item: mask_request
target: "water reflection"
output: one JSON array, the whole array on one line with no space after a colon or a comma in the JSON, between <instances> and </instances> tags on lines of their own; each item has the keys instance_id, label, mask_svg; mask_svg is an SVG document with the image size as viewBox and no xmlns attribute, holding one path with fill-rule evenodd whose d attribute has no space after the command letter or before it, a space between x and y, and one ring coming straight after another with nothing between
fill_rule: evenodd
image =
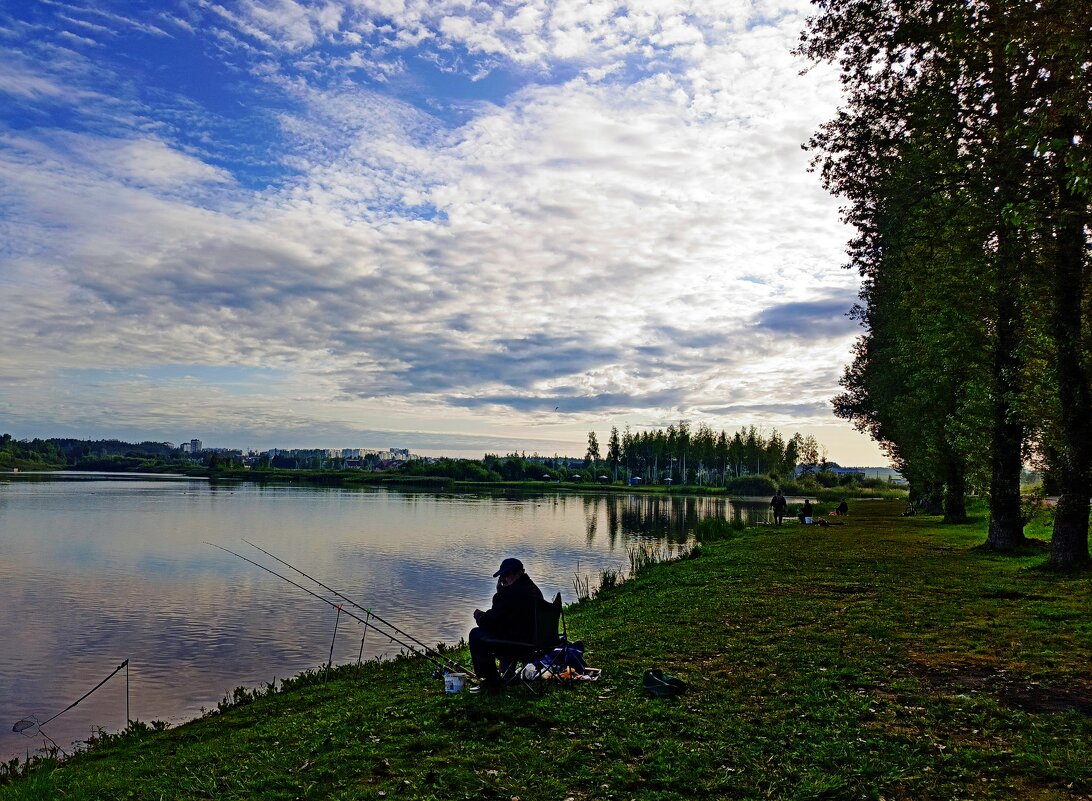
<instances>
[{"instance_id":1,"label":"water reflection","mask_svg":"<svg viewBox=\"0 0 1092 801\"><path fill-rule=\"evenodd\" d=\"M676 545L683 545L691 538L693 530L700 520L711 518L741 520L745 523L768 522L769 512L767 504L762 502L732 502L725 497L642 494L613 495L587 496L583 498L587 541L590 545L596 540L601 524L605 526L610 547L615 547L618 543L640 540L654 540Z\"/></svg>"},{"instance_id":2,"label":"water reflection","mask_svg":"<svg viewBox=\"0 0 1092 801\"><path fill-rule=\"evenodd\" d=\"M703 517L743 515L722 498L628 495L404 493L373 489L306 488L270 485L211 485L205 481L87 476L74 479L0 482L0 628L6 639L0 654L0 759L35 751L44 741L11 732L12 723L31 714L46 720L91 688L121 661L129 657L132 716L178 722L213 706L236 686L254 686L319 665L328 657L336 611L294 587L204 543L213 542L244 552L244 537L313 575L426 642L456 642L467 635L473 608L487 606L495 585L491 575L503 556L519 555L545 593L572 599L576 574L595 580L603 570L628 570L628 548L640 542L655 542L672 551L684 546L694 525ZM125 726L124 682L115 679L49 726L48 734L64 747L101 727L114 731ZM342 618L335 643L335 662L355 662L361 654L362 627ZM396 654L398 645L370 635L363 648L364 659ZM245 554L263 562L260 552Z\"/></svg>"}]
</instances>

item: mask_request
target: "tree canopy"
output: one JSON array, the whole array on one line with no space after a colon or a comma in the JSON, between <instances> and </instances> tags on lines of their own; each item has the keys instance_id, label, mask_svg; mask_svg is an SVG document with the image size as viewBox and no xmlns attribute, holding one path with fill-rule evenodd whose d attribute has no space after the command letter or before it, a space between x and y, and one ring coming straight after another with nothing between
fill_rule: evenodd
<instances>
[{"instance_id":1,"label":"tree canopy","mask_svg":"<svg viewBox=\"0 0 1092 801\"><path fill-rule=\"evenodd\" d=\"M988 489L992 509L986 546L1011 551L1024 541L1018 478L1026 458L1037 457L1055 478L1060 490L1051 560L1061 568L1088 563L1088 502L1092 484L1092 336L1090 330L1089 232L1092 191L1089 125L1092 103L1092 6L1082 0L817 0L797 52L815 60L838 64L846 97L840 110L808 143L826 186L844 199L843 218L856 228L848 265L862 274L861 304L856 313L864 328L834 410L876 438L901 468L918 494L942 496L948 519L960 520L967 481Z\"/></svg>"}]
</instances>

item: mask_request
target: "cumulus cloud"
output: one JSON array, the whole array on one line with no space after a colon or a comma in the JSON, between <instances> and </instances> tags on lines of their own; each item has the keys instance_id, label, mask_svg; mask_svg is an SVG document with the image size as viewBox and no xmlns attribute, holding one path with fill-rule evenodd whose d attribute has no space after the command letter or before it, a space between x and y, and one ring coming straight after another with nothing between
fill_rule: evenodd
<instances>
[{"instance_id":1,"label":"cumulus cloud","mask_svg":"<svg viewBox=\"0 0 1092 801\"><path fill-rule=\"evenodd\" d=\"M170 386L140 378L94 384L50 413L88 427L110 405L113 419L151 430L205 424L218 430L429 431L442 436L539 436L556 443L598 420L658 423L686 415L728 427L772 416L822 421L855 330L838 316L852 303L855 281L839 267L845 234L798 146L832 108L838 87L819 70L802 77L790 54L803 9L798 3L690 5L559 2L469 6L456 2L248 2L200 5L216 33L200 42L229 49L231 69L245 66L250 91L277 147L225 135L228 117L178 90L165 101L124 94L114 101L132 115L128 131L4 131L0 197L18 241L0 256L0 283L35 288L34 304L0 298L0 332L14 346L0 373L40 376L7 398L40 405L64 369L92 366L106 371L167 364L273 369L278 378L228 389L212 381ZM503 92L461 101L458 117L432 110L448 105L442 90L422 83L436 54L459 68L462 82L499 70L510 76ZM85 108L88 102L63 93L53 74L24 67L0 72L0 91ZM203 25L183 12L145 23L174 36L200 37ZM272 157L279 174L262 186L253 177ZM85 90L105 93L93 67L84 64ZM786 378L800 364L812 364L806 387Z\"/></svg>"}]
</instances>

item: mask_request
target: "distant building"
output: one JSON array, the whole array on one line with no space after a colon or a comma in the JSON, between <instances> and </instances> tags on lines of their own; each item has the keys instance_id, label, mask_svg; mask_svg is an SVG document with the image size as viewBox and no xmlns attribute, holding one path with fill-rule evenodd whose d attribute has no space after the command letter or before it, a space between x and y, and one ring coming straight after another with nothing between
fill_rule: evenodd
<instances>
[{"instance_id":1,"label":"distant building","mask_svg":"<svg viewBox=\"0 0 1092 801\"><path fill-rule=\"evenodd\" d=\"M203 451L203 442L199 439L195 438L190 440L190 453L197 453Z\"/></svg>"}]
</instances>

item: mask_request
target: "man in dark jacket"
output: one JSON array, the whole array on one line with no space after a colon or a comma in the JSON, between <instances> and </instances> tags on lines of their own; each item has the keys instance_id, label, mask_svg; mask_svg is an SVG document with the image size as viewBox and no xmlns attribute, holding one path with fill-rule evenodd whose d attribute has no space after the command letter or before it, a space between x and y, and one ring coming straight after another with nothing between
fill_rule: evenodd
<instances>
[{"instance_id":1,"label":"man in dark jacket","mask_svg":"<svg viewBox=\"0 0 1092 801\"><path fill-rule=\"evenodd\" d=\"M787 504L787 500L778 488L775 493L770 502L770 506L773 510L775 525L780 526L782 524Z\"/></svg>"},{"instance_id":2,"label":"man in dark jacket","mask_svg":"<svg viewBox=\"0 0 1092 801\"><path fill-rule=\"evenodd\" d=\"M502 687L502 680L496 664L496 659L509 660L519 649L505 642L527 642L532 639L536 604L543 601L542 593L527 574L521 561L514 558L505 558L494 577L499 579L490 610L475 609L473 615L477 625L469 634L469 645L474 670L486 690L497 691Z\"/></svg>"}]
</instances>

